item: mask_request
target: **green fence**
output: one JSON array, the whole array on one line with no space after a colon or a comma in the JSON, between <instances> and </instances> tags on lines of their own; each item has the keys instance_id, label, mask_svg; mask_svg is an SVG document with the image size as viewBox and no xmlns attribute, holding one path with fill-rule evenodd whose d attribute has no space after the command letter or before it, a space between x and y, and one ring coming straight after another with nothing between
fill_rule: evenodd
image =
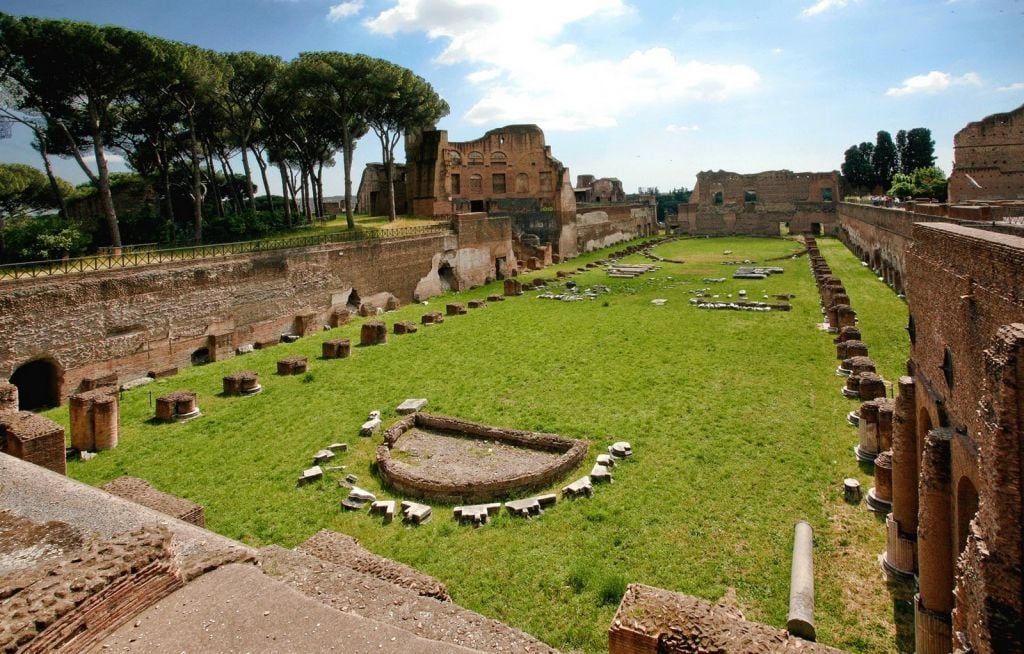
<instances>
[{"instance_id":1,"label":"green fence","mask_svg":"<svg viewBox=\"0 0 1024 654\"><path fill-rule=\"evenodd\" d=\"M442 234L450 231L447 222L427 225L388 229L363 229L352 231L339 231L326 234L286 237L218 244L184 247L143 250L123 248L120 254L109 253L84 257L0 265L0 280L41 277L98 270L118 269L170 262L222 257L234 255L349 242L383 241L425 235Z\"/></svg>"}]
</instances>

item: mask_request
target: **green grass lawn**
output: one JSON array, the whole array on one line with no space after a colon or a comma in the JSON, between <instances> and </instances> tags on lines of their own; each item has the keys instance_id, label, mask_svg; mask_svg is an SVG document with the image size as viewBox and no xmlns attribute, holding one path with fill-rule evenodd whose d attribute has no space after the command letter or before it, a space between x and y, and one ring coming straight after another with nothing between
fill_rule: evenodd
<instances>
[{"instance_id":1,"label":"green grass lawn","mask_svg":"<svg viewBox=\"0 0 1024 654\"><path fill-rule=\"evenodd\" d=\"M320 343L327 338L358 338L359 322L296 342L196 368L123 394L120 446L87 463L70 462L69 475L95 485L125 474L146 478L158 488L203 504L209 529L249 543L293 546L324 527L351 534L375 552L410 564L444 581L456 602L514 625L561 649L606 652L608 626L626 582L641 582L716 600L731 586L747 618L785 627L794 522L805 518L815 527L818 640L858 652L893 650L892 606L876 558L884 549L884 523L862 506L851 507L841 501L843 477L858 477L866 490L873 483L854 458L855 432L843 418L857 403L841 397L832 336L817 329L822 314L806 256L772 263L787 270L764 281L732 280L712 286L723 295L744 288L755 301L765 293L795 293L792 312L760 313L700 310L690 305L687 290L706 287L703 277L731 277L726 259L764 260L798 251L798 242L781 239L719 238L679 240L657 248L662 256L686 261L632 280L609 279L599 269L575 276L578 285L607 284L613 291L595 301L568 303L536 299L534 291L390 340L383 346L355 348L349 360L320 360ZM415 529L340 510L337 479L353 472L361 485L383 497L391 496L374 475L371 460L381 437L360 438L357 431L371 409L382 410L386 425L395 419L394 407L408 397L427 397L428 410L501 426L552 432L589 441L593 447L583 466L551 491L587 472L596 454L615 440L631 441L636 456L614 470L615 484L597 487L591 500L562 501L532 522L500 516L479 530L454 524L449 508L435 504L435 519ZM907 355L905 306L837 241L820 238L821 250L846 285L872 354L886 379L894 379ZM204 417L184 424L152 425L153 398L179 388L197 391ZM296 489L295 480L316 450L338 440L350 445L335 461L349 467L317 484ZM265 391L252 398L220 398L222 375L245 368L259 371ZM274 361L294 353L311 357L306 377L277 377ZM450 295L386 315L388 324L441 308ZM538 273L545 277L602 256L592 254ZM494 284L458 295L459 302L501 291ZM49 414L67 424L66 407Z\"/></svg>"}]
</instances>

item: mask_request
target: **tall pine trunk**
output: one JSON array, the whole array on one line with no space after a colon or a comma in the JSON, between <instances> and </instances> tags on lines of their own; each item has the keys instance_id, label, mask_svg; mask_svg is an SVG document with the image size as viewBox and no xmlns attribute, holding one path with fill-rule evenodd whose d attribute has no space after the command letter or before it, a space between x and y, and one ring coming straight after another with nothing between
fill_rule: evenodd
<instances>
[{"instance_id":1,"label":"tall pine trunk","mask_svg":"<svg viewBox=\"0 0 1024 654\"><path fill-rule=\"evenodd\" d=\"M352 138L350 126L346 123L343 130L343 163L344 173L345 195L344 199L346 220L347 226L349 230L355 230L352 201L352 184L351 171L354 155L355 144Z\"/></svg>"},{"instance_id":2,"label":"tall pine trunk","mask_svg":"<svg viewBox=\"0 0 1024 654\"><path fill-rule=\"evenodd\" d=\"M274 202L272 197L267 174L267 164L263 161L262 157L256 148L253 146L252 151L256 159L260 171L265 193L267 198L268 205L271 216L276 219L276 212ZM255 201L252 206L255 208Z\"/></svg>"},{"instance_id":3,"label":"tall pine trunk","mask_svg":"<svg viewBox=\"0 0 1024 654\"><path fill-rule=\"evenodd\" d=\"M291 191L289 179L284 162L278 164L282 182L282 193L284 197L284 210L287 224L290 229L293 227L292 208L292 203L294 195Z\"/></svg>"},{"instance_id":4,"label":"tall pine trunk","mask_svg":"<svg viewBox=\"0 0 1024 654\"><path fill-rule=\"evenodd\" d=\"M241 149L243 168L245 176L245 191L248 198L249 207L252 213L256 213L255 195L252 188L252 177L250 165L248 157L248 149L247 145L243 143Z\"/></svg>"}]
</instances>

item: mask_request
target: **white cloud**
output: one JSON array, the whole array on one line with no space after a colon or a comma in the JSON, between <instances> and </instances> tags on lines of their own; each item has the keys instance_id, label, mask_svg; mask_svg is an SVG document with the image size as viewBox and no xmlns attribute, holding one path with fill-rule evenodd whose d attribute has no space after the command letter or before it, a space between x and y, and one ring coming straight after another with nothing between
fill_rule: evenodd
<instances>
[{"instance_id":1,"label":"white cloud","mask_svg":"<svg viewBox=\"0 0 1024 654\"><path fill-rule=\"evenodd\" d=\"M583 129L615 126L619 117L651 104L667 104L688 100L719 100L755 88L761 79L752 66L678 60L672 51L663 47L638 50L620 59L597 56L568 40L573 25L588 20L622 19L633 10L621 0L517 0L393 0L394 6L363 22L371 31L382 34L421 32L431 39L443 39L446 45L435 61L445 65L468 64L477 69L466 77L471 83L485 84L482 98L466 112L466 119L476 124L534 122L547 129Z\"/></svg>"},{"instance_id":2,"label":"white cloud","mask_svg":"<svg viewBox=\"0 0 1024 654\"><path fill-rule=\"evenodd\" d=\"M475 71L467 75L466 79L473 83L478 84L493 80L500 76L502 71L496 68L488 68Z\"/></svg>"},{"instance_id":3,"label":"white cloud","mask_svg":"<svg viewBox=\"0 0 1024 654\"><path fill-rule=\"evenodd\" d=\"M802 15L806 17L809 17L821 14L831 9L838 9L846 7L849 3L849 0L819 0L819 1L803 10Z\"/></svg>"},{"instance_id":4,"label":"white cloud","mask_svg":"<svg viewBox=\"0 0 1024 654\"><path fill-rule=\"evenodd\" d=\"M781 55L784 51L784 49L780 47L776 47L771 50L771 54L776 55Z\"/></svg>"},{"instance_id":5,"label":"white cloud","mask_svg":"<svg viewBox=\"0 0 1024 654\"><path fill-rule=\"evenodd\" d=\"M1005 92L1024 91L1024 82L1017 82L1004 86L998 87L997 90L1001 92Z\"/></svg>"},{"instance_id":6,"label":"white cloud","mask_svg":"<svg viewBox=\"0 0 1024 654\"><path fill-rule=\"evenodd\" d=\"M670 133L684 133L695 132L700 130L699 126L695 125L688 126L684 125L677 125L671 124L666 127L666 131Z\"/></svg>"},{"instance_id":7,"label":"white cloud","mask_svg":"<svg viewBox=\"0 0 1024 654\"><path fill-rule=\"evenodd\" d=\"M331 6L326 19L332 21L336 21L358 14L362 9L364 4L363 0L348 0L335 5Z\"/></svg>"},{"instance_id":8,"label":"white cloud","mask_svg":"<svg viewBox=\"0 0 1024 654\"><path fill-rule=\"evenodd\" d=\"M977 74L973 72L969 72L959 77L954 77L948 73L937 71L930 71L928 74L913 76L904 80L901 86L889 88L885 94L889 96L896 97L922 93L932 94L944 91L954 86L981 86L982 82Z\"/></svg>"}]
</instances>

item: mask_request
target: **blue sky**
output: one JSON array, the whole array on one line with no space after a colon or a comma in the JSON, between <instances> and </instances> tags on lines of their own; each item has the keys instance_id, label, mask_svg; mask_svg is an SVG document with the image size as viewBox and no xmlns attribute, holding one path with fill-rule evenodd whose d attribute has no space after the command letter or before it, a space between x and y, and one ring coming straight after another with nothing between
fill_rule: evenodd
<instances>
[{"instance_id":1,"label":"blue sky","mask_svg":"<svg viewBox=\"0 0 1024 654\"><path fill-rule=\"evenodd\" d=\"M452 113L438 124L454 140L470 140L490 129L513 123L538 123L555 155L576 174L620 177L629 192L640 186L692 187L698 170L721 169L745 172L784 168L798 171L838 169L848 145L875 138L876 131L927 127L933 131L939 166L951 172L953 134L969 122L1024 105L1024 0L777 0L772 2L599 0L0 0L0 11L119 25L221 51L254 50L291 58L306 50L359 51L404 65L428 80L451 105ZM39 164L23 133L0 143L0 160ZM372 134L358 143L356 169L381 157ZM72 161L60 162L57 172L76 184L85 178ZM343 192L340 166L325 177L326 194Z\"/></svg>"}]
</instances>

